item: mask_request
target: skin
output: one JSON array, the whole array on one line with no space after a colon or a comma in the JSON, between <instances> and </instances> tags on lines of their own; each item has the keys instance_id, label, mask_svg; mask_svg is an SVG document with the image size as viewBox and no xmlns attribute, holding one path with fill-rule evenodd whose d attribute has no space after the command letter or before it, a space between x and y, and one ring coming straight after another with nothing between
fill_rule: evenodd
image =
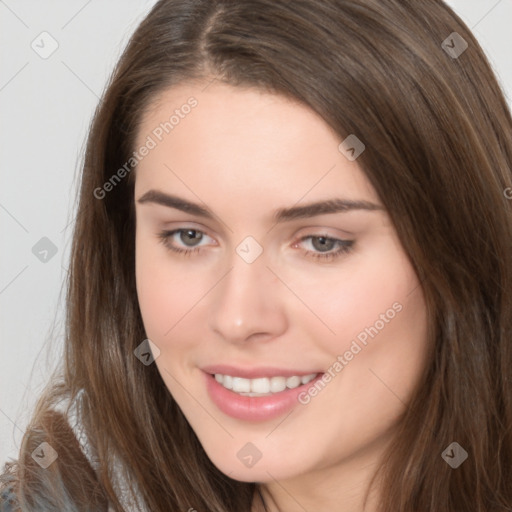
<instances>
[{"instance_id":1,"label":"skin","mask_svg":"<svg viewBox=\"0 0 512 512\"><path fill-rule=\"evenodd\" d=\"M230 477L241 481L259 482L270 509L292 511L337 511L341 502L347 512L362 511L367 484L423 371L427 352L426 309L421 286L385 209L372 211L356 210L293 220L276 225L271 216L276 209L337 197L382 203L356 161L349 161L337 148L342 141L312 109L280 96L214 82L205 89L206 83L181 84L164 92L142 120L136 147L192 95L199 104L136 166L136 276L138 296L146 333L161 352L155 362L165 384L181 408L213 464ZM226 362L238 366L269 366L325 372L366 327L372 326L397 301L402 308L307 405L298 404L289 415L261 423L234 419L220 411L207 395L200 366ZM211 220L153 203L137 203L137 199L152 188L207 206L217 217ZM355 241L350 252L328 262L306 253L321 253L317 239L304 239L308 235ZM170 244L187 250L199 246L202 250L187 256L170 251L158 238L160 231L180 228L200 230L204 237L193 244L178 234L169 239ZM246 236L255 237L264 252L250 265L235 250ZM247 442L253 443L263 455L253 467L245 467L236 454ZM372 492L364 511L377 510L378 491ZM261 510L257 498L252 510ZM335 253L337 245L325 248Z\"/></svg>"}]
</instances>

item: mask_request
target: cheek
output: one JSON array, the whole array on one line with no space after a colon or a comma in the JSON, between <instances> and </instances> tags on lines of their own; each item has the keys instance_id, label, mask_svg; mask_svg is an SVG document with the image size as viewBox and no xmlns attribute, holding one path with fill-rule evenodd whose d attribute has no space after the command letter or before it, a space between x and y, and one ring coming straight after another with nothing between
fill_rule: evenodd
<instances>
[{"instance_id":1,"label":"cheek","mask_svg":"<svg viewBox=\"0 0 512 512\"><path fill-rule=\"evenodd\" d=\"M352 424L352 428L361 428L361 435L373 436L375 425L391 423L403 410L403 403L407 401L421 374L427 357L428 344L427 333L427 312L420 284L412 266L404 253L390 245L368 260L343 281L339 281L337 285L342 291L336 312L330 319L337 336L330 337L334 340L327 349L332 355L331 368L335 376L331 390L333 400L340 400L351 409L367 416L369 421L363 428Z\"/></svg>"},{"instance_id":2,"label":"cheek","mask_svg":"<svg viewBox=\"0 0 512 512\"><path fill-rule=\"evenodd\" d=\"M410 292L418 285L418 278L404 253L392 240L373 249L369 249L349 257L336 268L323 269L312 273L303 272L298 276L289 275L291 287L315 315L302 316L304 322L311 324L307 331L312 330L314 324L318 333L317 340L330 354L339 354L349 349L352 341L358 338L364 347L364 342L372 338L372 334L392 331L391 326L398 327L413 309L422 305L415 306L409 305L415 294Z\"/></svg>"},{"instance_id":3,"label":"cheek","mask_svg":"<svg viewBox=\"0 0 512 512\"><path fill-rule=\"evenodd\" d=\"M136 281L138 300L147 336L157 342L162 343L175 325L183 317L194 302L195 297L200 294L192 280L173 266L170 257L163 246L145 234L137 235L136 248Z\"/></svg>"}]
</instances>

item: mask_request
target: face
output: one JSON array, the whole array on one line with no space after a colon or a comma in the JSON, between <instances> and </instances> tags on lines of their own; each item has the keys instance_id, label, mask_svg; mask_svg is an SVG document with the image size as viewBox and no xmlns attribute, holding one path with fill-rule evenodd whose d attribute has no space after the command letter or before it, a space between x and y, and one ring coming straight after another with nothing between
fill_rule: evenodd
<instances>
[{"instance_id":1,"label":"face","mask_svg":"<svg viewBox=\"0 0 512 512\"><path fill-rule=\"evenodd\" d=\"M205 84L182 84L166 91L143 119L136 146L153 146L137 166L135 191L136 211L136 276L138 297L147 336L158 349L155 363L167 388L180 407L212 462L223 472L236 480L264 482L283 481L296 482L322 475L323 484L354 467L367 467L376 461L419 378L426 356L426 313L421 286L379 198L355 160L351 161L337 148L342 141L319 116L305 106L276 95L214 83L205 88Z\"/></svg>"}]
</instances>

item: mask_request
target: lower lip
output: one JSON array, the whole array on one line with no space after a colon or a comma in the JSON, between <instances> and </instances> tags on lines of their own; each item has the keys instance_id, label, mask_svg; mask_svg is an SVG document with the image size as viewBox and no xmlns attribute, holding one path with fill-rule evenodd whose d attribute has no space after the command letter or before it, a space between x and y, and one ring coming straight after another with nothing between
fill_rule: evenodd
<instances>
[{"instance_id":1,"label":"lower lip","mask_svg":"<svg viewBox=\"0 0 512 512\"><path fill-rule=\"evenodd\" d=\"M280 416L299 404L298 397L300 393L305 391L322 377L322 373L306 384L271 395L258 397L243 396L237 393L227 389L216 381L214 377L210 374L203 372L206 379L206 385L208 393L211 399L222 412L234 418L247 421L266 421Z\"/></svg>"}]
</instances>

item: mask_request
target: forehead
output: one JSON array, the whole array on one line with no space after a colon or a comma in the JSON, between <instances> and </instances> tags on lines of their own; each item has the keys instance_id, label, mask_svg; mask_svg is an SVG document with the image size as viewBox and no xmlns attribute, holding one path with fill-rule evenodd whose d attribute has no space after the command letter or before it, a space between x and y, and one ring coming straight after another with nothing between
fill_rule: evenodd
<instances>
[{"instance_id":1,"label":"forehead","mask_svg":"<svg viewBox=\"0 0 512 512\"><path fill-rule=\"evenodd\" d=\"M136 167L136 188L139 192L156 187L172 189L177 185L182 189L183 185L196 192L214 188L224 192L223 197L233 194L253 198L256 193L283 203L284 195L290 201L297 202L303 195L316 193L317 198L333 192L333 186L343 197L373 200L377 199L364 174L355 161L348 161L338 148L341 139L319 115L305 105L280 95L272 94L253 89L234 87L214 81L210 84L183 84L170 88L156 98L142 119L137 138L136 148L150 144L152 148Z\"/></svg>"}]
</instances>

